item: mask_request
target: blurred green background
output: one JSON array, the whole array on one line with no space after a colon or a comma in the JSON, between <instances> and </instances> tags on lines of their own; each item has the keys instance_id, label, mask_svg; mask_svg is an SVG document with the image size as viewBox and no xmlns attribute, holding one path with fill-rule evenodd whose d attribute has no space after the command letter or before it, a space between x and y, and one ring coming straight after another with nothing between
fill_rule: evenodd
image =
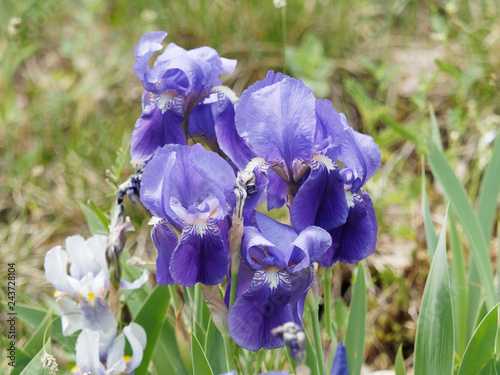
<instances>
[{"instance_id":1,"label":"blurred green background","mask_svg":"<svg viewBox=\"0 0 500 375\"><path fill-rule=\"evenodd\" d=\"M111 208L113 188L106 183L106 171L115 161L118 148L127 147L135 121L140 114L142 86L133 73L133 48L143 33L165 29L169 34L166 40L188 49L206 45L217 49L221 56L239 60L235 73L224 81L238 93L272 69L285 72L305 81L319 97L331 99L336 110L345 113L352 127L373 136L382 149L382 168L367 186L375 203L379 224L379 239L376 254L367 259L373 282L369 289L367 364L372 369L387 369L393 362L398 345L403 342L405 359L411 355L415 331L415 320L428 267L421 211L422 155L425 136L432 133L431 120L435 114L434 136L440 135L447 157L471 196L476 197L482 172L491 154L492 143L500 128L500 29L498 1L430 1L391 0L365 1L289 0L285 12L275 8L271 0L109 1L20 0L0 2L0 253L4 278L7 262L17 262L18 302L50 305L53 287L44 280L43 259L45 252L71 234L89 235L81 205L92 201L105 210ZM146 212L129 204L126 209L137 229L127 244L133 254L147 260L155 260L156 253L150 241ZM440 225L445 209L441 191L428 176L428 191L435 222ZM350 265L337 266L335 295L349 300ZM286 13L286 49L282 32L282 13ZM125 179L134 169L128 163L122 175ZM28 331L24 328L19 337L21 341Z\"/></svg>"}]
</instances>

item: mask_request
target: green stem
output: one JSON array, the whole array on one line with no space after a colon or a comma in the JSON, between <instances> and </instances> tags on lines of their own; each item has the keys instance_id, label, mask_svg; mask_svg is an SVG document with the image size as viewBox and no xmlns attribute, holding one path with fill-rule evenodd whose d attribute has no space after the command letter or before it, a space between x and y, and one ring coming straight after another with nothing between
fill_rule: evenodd
<instances>
[{"instance_id":1,"label":"green stem","mask_svg":"<svg viewBox=\"0 0 500 375\"><path fill-rule=\"evenodd\" d=\"M236 298L237 287L238 275L238 271L232 271L231 274L231 283L230 296L230 300L229 307L231 308Z\"/></svg>"},{"instance_id":2,"label":"green stem","mask_svg":"<svg viewBox=\"0 0 500 375\"><path fill-rule=\"evenodd\" d=\"M331 339L333 335L331 319L331 308L332 310L331 301L331 286L332 274L333 270L331 266L323 269L324 273L324 314L326 329L327 336Z\"/></svg>"},{"instance_id":3,"label":"green stem","mask_svg":"<svg viewBox=\"0 0 500 375\"><path fill-rule=\"evenodd\" d=\"M255 369L255 374L259 374L260 372L261 366L263 359L264 355L264 351L261 347L257 353Z\"/></svg>"},{"instance_id":4,"label":"green stem","mask_svg":"<svg viewBox=\"0 0 500 375\"><path fill-rule=\"evenodd\" d=\"M231 370L236 370L234 354L233 342L231 338L231 337L223 335L225 349L227 364L228 372L233 371Z\"/></svg>"},{"instance_id":5,"label":"green stem","mask_svg":"<svg viewBox=\"0 0 500 375\"><path fill-rule=\"evenodd\" d=\"M316 309L314 310L310 310L310 314L313 331L314 344L315 348L316 356L318 363L319 371L320 375L325 375L325 368L323 348L321 340L321 335L319 321L318 310Z\"/></svg>"},{"instance_id":6,"label":"green stem","mask_svg":"<svg viewBox=\"0 0 500 375\"><path fill-rule=\"evenodd\" d=\"M172 301L173 301L175 313L177 314L178 310L179 312L180 305L176 290L175 285L169 285L168 287Z\"/></svg>"}]
</instances>

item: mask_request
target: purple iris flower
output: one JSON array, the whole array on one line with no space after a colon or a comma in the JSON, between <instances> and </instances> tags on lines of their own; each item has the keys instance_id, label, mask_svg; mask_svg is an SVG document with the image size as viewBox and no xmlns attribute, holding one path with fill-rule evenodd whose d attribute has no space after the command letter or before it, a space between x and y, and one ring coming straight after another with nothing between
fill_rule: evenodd
<instances>
[{"instance_id":1,"label":"purple iris flower","mask_svg":"<svg viewBox=\"0 0 500 375\"><path fill-rule=\"evenodd\" d=\"M226 274L229 256L229 250L227 242L229 204L234 206L234 196L233 189L235 178L234 172L228 163L215 153L204 150L200 143L193 146L167 145L157 150L152 159L148 162L142 175L140 195L142 203L156 218L150 223L154 224L152 231L152 239L158 250L157 267L157 283L171 285L175 282L185 286L192 286L198 282L208 285L214 285L220 283ZM168 224L182 232L179 240Z\"/></svg>"},{"instance_id":2,"label":"purple iris flower","mask_svg":"<svg viewBox=\"0 0 500 375\"><path fill-rule=\"evenodd\" d=\"M344 182L344 187L348 209L348 216L344 225L328 230L332 237L332 246L318 262L322 266L328 267L337 261L348 263L354 263L360 261L374 252L376 244L378 227L373 203L369 194L361 188L380 166L381 162L380 150L371 137L357 132L349 127L340 149L339 160L343 161L344 165L341 172Z\"/></svg>"},{"instance_id":3,"label":"purple iris flower","mask_svg":"<svg viewBox=\"0 0 500 375\"><path fill-rule=\"evenodd\" d=\"M135 124L131 142L131 157L134 162L142 162L147 160L157 148L167 144L186 144L186 133L206 136L210 143L216 143L216 131L226 133L222 130L227 123L226 112L234 112L230 99L235 100L232 93L227 93L228 89L216 88L223 83L220 78L221 73L233 74L236 64L236 60L221 58L215 50L209 47L202 47L187 51L173 43L168 44L163 53L156 58L153 67L149 68L149 60L155 53L163 48L161 43L167 35L163 30L143 35L134 50L136 61L133 69L146 90L142 97L143 112Z\"/></svg>"},{"instance_id":4,"label":"purple iris flower","mask_svg":"<svg viewBox=\"0 0 500 375\"><path fill-rule=\"evenodd\" d=\"M245 227L242 245L242 257L237 288L237 298L228 315L228 328L231 336L237 344L249 350L255 351L262 347L267 350L284 346L284 341L272 335L271 330L292 320L301 326L305 297L314 280L314 270L312 263L318 260L331 245L331 238L326 231L318 227L311 226L298 233L291 227L280 223L256 211L255 217L259 230L253 227Z\"/></svg>"}]
</instances>

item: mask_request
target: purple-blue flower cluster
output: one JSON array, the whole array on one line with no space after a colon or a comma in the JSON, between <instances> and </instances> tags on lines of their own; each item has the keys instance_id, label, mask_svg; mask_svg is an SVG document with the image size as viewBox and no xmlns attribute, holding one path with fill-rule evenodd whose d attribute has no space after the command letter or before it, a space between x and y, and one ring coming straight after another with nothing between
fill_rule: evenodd
<instances>
[{"instance_id":1,"label":"purple-blue flower cluster","mask_svg":"<svg viewBox=\"0 0 500 375\"><path fill-rule=\"evenodd\" d=\"M314 262L327 267L338 261L352 263L362 260L374 251L377 237L377 223L371 197L362 187L381 165L380 149L370 136L358 133L349 126L344 115L336 112L329 100L318 100L304 83L280 73L269 72L266 78L253 84L237 99L231 90L221 86L220 74L234 72L236 61L219 57L215 50L205 47L187 51L171 43L149 68L149 61L155 52L161 50L165 32L145 34L136 46L134 71L144 86L143 112L136 123L131 142L131 157L134 162L147 162L141 177L140 199L152 215L152 239L158 251L157 280L161 284L192 286L198 283L215 286L228 277L226 299L232 282L229 273L232 247L229 233L241 198L234 190L238 170L252 176L253 186L243 194L247 198L243 211L244 226L235 302L230 308L227 320L228 330L235 342L249 350L271 349L283 346L283 341L271 335L271 329L291 321L301 326L305 297L314 280ZM265 199L269 210L288 205L291 225L285 225L255 210ZM199 137L216 152L206 150L199 144L191 145L194 136Z\"/></svg>"}]
</instances>

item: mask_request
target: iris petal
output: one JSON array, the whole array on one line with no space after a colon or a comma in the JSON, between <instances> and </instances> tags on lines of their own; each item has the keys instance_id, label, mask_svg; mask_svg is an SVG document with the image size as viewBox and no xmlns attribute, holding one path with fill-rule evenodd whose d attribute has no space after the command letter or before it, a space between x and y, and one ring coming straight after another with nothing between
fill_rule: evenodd
<instances>
[{"instance_id":1,"label":"iris petal","mask_svg":"<svg viewBox=\"0 0 500 375\"><path fill-rule=\"evenodd\" d=\"M174 232L170 228L167 224L159 224L152 228L151 237L158 251L158 256L156 262L157 275L156 276L158 284L163 285L173 285L174 281L170 273L170 259L172 254L178 243L178 239Z\"/></svg>"},{"instance_id":2,"label":"iris petal","mask_svg":"<svg viewBox=\"0 0 500 375\"><path fill-rule=\"evenodd\" d=\"M275 337L270 333L272 329L289 321L293 320L293 314L289 303L291 296L291 284L289 278L285 274L278 276L279 281L276 282L266 275L267 270L260 270L255 273L253 281L249 289L237 298L228 315L228 326L231 336L237 344L248 350L255 351L262 347L265 349L275 349L284 345L282 340Z\"/></svg>"},{"instance_id":3,"label":"iris petal","mask_svg":"<svg viewBox=\"0 0 500 375\"><path fill-rule=\"evenodd\" d=\"M346 349L342 342L340 342L337 347L333 365L332 370L330 375L349 375L349 374Z\"/></svg>"},{"instance_id":4,"label":"iris petal","mask_svg":"<svg viewBox=\"0 0 500 375\"><path fill-rule=\"evenodd\" d=\"M186 286L192 286L199 282L206 285L215 285L221 282L226 274L228 263L228 253L218 227L212 223L208 222L197 225L189 225L184 228L180 241L177 247L174 251L170 260L170 272L174 280L180 284Z\"/></svg>"}]
</instances>

